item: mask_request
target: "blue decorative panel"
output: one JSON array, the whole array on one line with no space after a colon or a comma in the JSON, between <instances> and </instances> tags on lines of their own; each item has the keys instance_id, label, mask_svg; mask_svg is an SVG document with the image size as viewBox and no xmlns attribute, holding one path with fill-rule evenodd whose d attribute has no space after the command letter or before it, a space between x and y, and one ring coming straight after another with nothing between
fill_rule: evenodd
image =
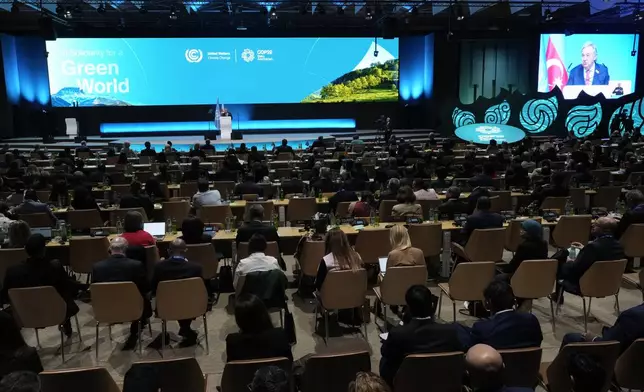
<instances>
[{"instance_id":1,"label":"blue decorative panel","mask_svg":"<svg viewBox=\"0 0 644 392\"><path fill-rule=\"evenodd\" d=\"M484 119L485 123L492 124L501 124L505 125L508 121L510 116L510 106L507 101L503 101L502 103L492 106L486 110Z\"/></svg>"},{"instance_id":2,"label":"blue decorative panel","mask_svg":"<svg viewBox=\"0 0 644 392\"><path fill-rule=\"evenodd\" d=\"M581 105L573 107L568 113L565 123L566 128L568 132L572 132L574 136L579 138L588 136L596 130L602 118L602 110L601 105L599 102L591 106L585 106Z\"/></svg>"},{"instance_id":3,"label":"blue decorative panel","mask_svg":"<svg viewBox=\"0 0 644 392\"><path fill-rule=\"evenodd\" d=\"M461 110L457 106L452 113L452 121L455 127L458 128L465 125L472 124L476 122L474 114L470 112Z\"/></svg>"},{"instance_id":4,"label":"blue decorative panel","mask_svg":"<svg viewBox=\"0 0 644 392\"><path fill-rule=\"evenodd\" d=\"M557 96L553 96L547 99L532 99L527 101L522 108L519 119L521 124L525 130L531 133L538 133L543 132L551 126L557 117L558 105Z\"/></svg>"}]
</instances>

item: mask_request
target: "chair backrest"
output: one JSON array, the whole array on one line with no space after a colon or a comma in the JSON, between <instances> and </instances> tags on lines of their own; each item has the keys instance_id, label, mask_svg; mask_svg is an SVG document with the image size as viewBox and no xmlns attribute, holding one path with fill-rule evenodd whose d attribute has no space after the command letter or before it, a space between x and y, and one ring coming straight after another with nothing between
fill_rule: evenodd
<instances>
[{"instance_id":1,"label":"chair backrest","mask_svg":"<svg viewBox=\"0 0 644 392\"><path fill-rule=\"evenodd\" d=\"M552 238L555 244L559 248L568 248L572 242L579 242L585 245L588 243L592 221L592 215L576 215L574 216L561 216L552 233Z\"/></svg>"},{"instance_id":2,"label":"chair backrest","mask_svg":"<svg viewBox=\"0 0 644 392\"><path fill-rule=\"evenodd\" d=\"M280 161L288 161L292 159L293 157L292 153L288 152L281 152L279 153L278 153L275 160Z\"/></svg>"},{"instance_id":3,"label":"chair backrest","mask_svg":"<svg viewBox=\"0 0 644 392\"><path fill-rule=\"evenodd\" d=\"M327 309L349 309L363 306L365 301L367 289L367 273L365 269L358 269L357 271L347 270L333 270L329 271L322 285L320 292L320 298L323 306Z\"/></svg>"},{"instance_id":4,"label":"chair backrest","mask_svg":"<svg viewBox=\"0 0 644 392\"><path fill-rule=\"evenodd\" d=\"M387 256L391 250L391 245L389 239L389 229L383 228L377 228L373 229L367 227L359 232L356 240L355 249L361 256L363 263L368 264L374 264L378 263L378 258Z\"/></svg>"},{"instance_id":5,"label":"chair backrest","mask_svg":"<svg viewBox=\"0 0 644 392\"><path fill-rule=\"evenodd\" d=\"M594 169L596 170L591 170L591 173L595 181L601 186L607 185L610 181L611 171L614 169Z\"/></svg>"},{"instance_id":6,"label":"chair backrest","mask_svg":"<svg viewBox=\"0 0 644 392\"><path fill-rule=\"evenodd\" d=\"M202 265L203 279L211 279L216 276L218 269L218 261L215 249L212 243L202 243L200 244L194 244L186 245L186 258L190 261Z\"/></svg>"},{"instance_id":7,"label":"chair backrest","mask_svg":"<svg viewBox=\"0 0 644 392\"><path fill-rule=\"evenodd\" d=\"M197 182L183 182L181 183L180 184L180 196L183 197L187 197L191 198L197 193L198 189Z\"/></svg>"},{"instance_id":8,"label":"chair backrest","mask_svg":"<svg viewBox=\"0 0 644 392\"><path fill-rule=\"evenodd\" d=\"M602 391L607 391L610 386L614 371L615 364L619 354L620 344L616 341L610 341L606 342L594 342L574 343L564 346L547 369L548 390L552 392L568 392L572 390L571 380L568 370L570 358L574 353L584 353L595 359L604 368L606 376L605 382Z\"/></svg>"},{"instance_id":9,"label":"chair backrest","mask_svg":"<svg viewBox=\"0 0 644 392\"><path fill-rule=\"evenodd\" d=\"M317 205L315 197L306 197L304 198L294 198L289 200L287 211L287 221L310 221L317 211Z\"/></svg>"},{"instance_id":10,"label":"chair backrest","mask_svg":"<svg viewBox=\"0 0 644 392\"><path fill-rule=\"evenodd\" d=\"M504 385L508 387L515 387L534 388L538 381L540 365L541 365L542 349L539 347L526 348L499 350L503 360L504 365L503 374Z\"/></svg>"},{"instance_id":11,"label":"chair backrest","mask_svg":"<svg viewBox=\"0 0 644 392\"><path fill-rule=\"evenodd\" d=\"M145 265L147 273L148 281L152 279L154 271L156 264L160 261L159 248L155 245L143 246L145 254Z\"/></svg>"},{"instance_id":12,"label":"chair backrest","mask_svg":"<svg viewBox=\"0 0 644 392\"><path fill-rule=\"evenodd\" d=\"M483 291L494 278L495 270L495 262L463 262L457 264L449 280L449 286L450 296L456 300L466 301L484 300Z\"/></svg>"},{"instance_id":13,"label":"chair backrest","mask_svg":"<svg viewBox=\"0 0 644 392\"><path fill-rule=\"evenodd\" d=\"M147 180L155 176L154 175L151 171L145 170L147 171L137 171L136 174L136 179L142 183L145 184Z\"/></svg>"},{"instance_id":14,"label":"chair backrest","mask_svg":"<svg viewBox=\"0 0 644 392\"><path fill-rule=\"evenodd\" d=\"M94 264L109 257L109 241L107 237L74 237L69 241L70 265L73 271L77 273L91 273Z\"/></svg>"},{"instance_id":15,"label":"chair backrest","mask_svg":"<svg viewBox=\"0 0 644 392\"><path fill-rule=\"evenodd\" d=\"M8 294L18 319L23 327L30 328L42 328L61 325L65 321L67 305L53 286L40 286L36 287L9 289Z\"/></svg>"},{"instance_id":16,"label":"chair backrest","mask_svg":"<svg viewBox=\"0 0 644 392\"><path fill-rule=\"evenodd\" d=\"M206 387L204 375L195 357L189 358L179 358L155 360L143 361L139 361L132 364L132 368L139 366L151 366L157 369L157 373L159 377L160 390L164 392L204 392Z\"/></svg>"},{"instance_id":17,"label":"chair backrest","mask_svg":"<svg viewBox=\"0 0 644 392\"><path fill-rule=\"evenodd\" d=\"M513 210L511 191L490 191L491 197L499 197L492 201L492 208L491 210L496 212Z\"/></svg>"},{"instance_id":18,"label":"chair backrest","mask_svg":"<svg viewBox=\"0 0 644 392\"><path fill-rule=\"evenodd\" d=\"M558 265L558 261L553 259L548 259L544 260L526 260L522 262L511 278L511 285L515 294L518 298L535 299L545 297L551 293L555 284Z\"/></svg>"},{"instance_id":19,"label":"chair backrest","mask_svg":"<svg viewBox=\"0 0 644 392\"><path fill-rule=\"evenodd\" d=\"M425 285L427 278L427 269L425 265L417 265L415 266L401 266L388 268L380 286L382 300L385 304L392 305L406 305L405 295L410 286L417 285Z\"/></svg>"},{"instance_id":20,"label":"chair backrest","mask_svg":"<svg viewBox=\"0 0 644 392\"><path fill-rule=\"evenodd\" d=\"M120 195L120 197L126 196L131 194L130 185L128 184L111 184L111 189L115 195Z\"/></svg>"},{"instance_id":21,"label":"chair backrest","mask_svg":"<svg viewBox=\"0 0 644 392\"><path fill-rule=\"evenodd\" d=\"M512 252L516 252L517 248L522 241L521 234L521 225L524 219L514 219L509 222L505 232L505 249Z\"/></svg>"},{"instance_id":22,"label":"chair backrest","mask_svg":"<svg viewBox=\"0 0 644 392\"><path fill-rule=\"evenodd\" d=\"M133 211L139 212L142 215L144 223L148 221L147 213L145 211L141 206L136 208L120 208L110 211L110 223L115 227L118 220L124 221L125 217L128 212Z\"/></svg>"},{"instance_id":23,"label":"chair backrest","mask_svg":"<svg viewBox=\"0 0 644 392\"><path fill-rule=\"evenodd\" d=\"M24 248L16 248L14 249L0 249L0 285L3 284L6 272L11 266L19 264L29 258Z\"/></svg>"},{"instance_id":24,"label":"chair backrest","mask_svg":"<svg viewBox=\"0 0 644 392\"><path fill-rule=\"evenodd\" d=\"M274 211L274 205L273 201L264 201L262 202L247 202L245 208L245 212L244 214L245 220L248 220L249 212L250 207L255 204L257 204L261 205L264 209L264 215L263 220L266 221L272 221L272 215Z\"/></svg>"},{"instance_id":25,"label":"chair backrest","mask_svg":"<svg viewBox=\"0 0 644 392\"><path fill-rule=\"evenodd\" d=\"M491 261L496 262L502 260L505 243L505 228L493 228L491 229L477 229L473 231L465 247L466 253L470 260L475 262L482 261Z\"/></svg>"},{"instance_id":26,"label":"chair backrest","mask_svg":"<svg viewBox=\"0 0 644 392\"><path fill-rule=\"evenodd\" d=\"M216 205L214 206L203 206L197 210L197 215L203 222L208 223L219 223L224 224L227 217L233 217L232 211L230 205Z\"/></svg>"},{"instance_id":27,"label":"chair backrest","mask_svg":"<svg viewBox=\"0 0 644 392\"><path fill-rule=\"evenodd\" d=\"M639 367L644 359L644 338L641 338L634 341L618 358L615 365L615 378L619 387L627 389L644 390L644 374Z\"/></svg>"},{"instance_id":28,"label":"chair backrest","mask_svg":"<svg viewBox=\"0 0 644 392\"><path fill-rule=\"evenodd\" d=\"M644 241L641 240L644 238L644 224L631 224L620 238L620 242L624 248L624 252L627 257L644 257Z\"/></svg>"},{"instance_id":29,"label":"chair backrest","mask_svg":"<svg viewBox=\"0 0 644 392\"><path fill-rule=\"evenodd\" d=\"M180 226L183 221L190 213L190 203L187 201L171 201L167 202L163 202L162 205L164 220L170 219L174 219L177 223Z\"/></svg>"},{"instance_id":30,"label":"chair backrest","mask_svg":"<svg viewBox=\"0 0 644 392\"><path fill-rule=\"evenodd\" d=\"M67 216L68 222L71 226L72 230L85 230L89 229L93 227L98 227L103 226L103 222L101 218L100 212L96 209L91 209L87 210L72 210L68 211Z\"/></svg>"},{"instance_id":31,"label":"chair backrest","mask_svg":"<svg viewBox=\"0 0 644 392\"><path fill-rule=\"evenodd\" d=\"M259 199L259 195L257 194L243 194L242 196L242 200L251 201L256 201Z\"/></svg>"},{"instance_id":32,"label":"chair backrest","mask_svg":"<svg viewBox=\"0 0 644 392\"><path fill-rule=\"evenodd\" d=\"M119 388L107 369L103 367L94 367L92 368L54 370L42 371L39 375L41 386L40 392L78 392L82 391L103 392L120 392Z\"/></svg>"},{"instance_id":33,"label":"chair backrest","mask_svg":"<svg viewBox=\"0 0 644 392\"><path fill-rule=\"evenodd\" d=\"M233 194L234 192L235 185L236 185L234 181L214 181L213 184L213 189L219 191L222 197L226 197L227 193Z\"/></svg>"},{"instance_id":34,"label":"chair backrest","mask_svg":"<svg viewBox=\"0 0 644 392\"><path fill-rule=\"evenodd\" d=\"M586 203L586 189L582 188L569 188L570 199L572 203L574 208L580 211L584 211L587 210Z\"/></svg>"},{"instance_id":35,"label":"chair backrest","mask_svg":"<svg viewBox=\"0 0 644 392\"><path fill-rule=\"evenodd\" d=\"M163 281L159 283L156 296L157 313L159 318L163 320L180 320L193 319L201 316L206 313L208 295L202 278L190 278L187 279Z\"/></svg>"},{"instance_id":36,"label":"chair backrest","mask_svg":"<svg viewBox=\"0 0 644 392\"><path fill-rule=\"evenodd\" d=\"M280 254L278 243L274 241L267 242L267 247L265 253L266 255L274 257L279 260ZM238 259L240 260L249 256L248 248L249 242L241 242L238 244L237 253Z\"/></svg>"},{"instance_id":37,"label":"chair backrest","mask_svg":"<svg viewBox=\"0 0 644 392\"><path fill-rule=\"evenodd\" d=\"M350 216L349 212L349 208L352 202L341 202L337 204L335 215L340 218L342 218Z\"/></svg>"},{"instance_id":38,"label":"chair backrest","mask_svg":"<svg viewBox=\"0 0 644 392\"><path fill-rule=\"evenodd\" d=\"M257 370L267 366L275 366L280 368L286 372L290 378L292 363L287 357L280 357L276 358L270 358L253 360L235 361L226 362L222 376L221 387L221 392L239 392L248 390L248 386L252 381Z\"/></svg>"},{"instance_id":39,"label":"chair backrest","mask_svg":"<svg viewBox=\"0 0 644 392\"><path fill-rule=\"evenodd\" d=\"M32 214L20 214L19 218L27 223L31 227L54 227L54 222L48 213L34 213Z\"/></svg>"},{"instance_id":40,"label":"chair backrest","mask_svg":"<svg viewBox=\"0 0 644 392\"><path fill-rule=\"evenodd\" d=\"M460 392L462 387L463 376L465 369L465 361L463 352L448 352L450 353L426 354L416 354L408 355L403 361L395 376L394 383L394 390L397 392L419 392L428 390L428 380L431 380L431 392Z\"/></svg>"},{"instance_id":41,"label":"chair backrest","mask_svg":"<svg viewBox=\"0 0 644 392\"><path fill-rule=\"evenodd\" d=\"M354 352L331 354L317 354L308 358L302 380L302 392L317 392L340 391L346 391L350 382L354 381L358 372L367 372L371 371L371 366L370 355L368 351L358 351Z\"/></svg>"},{"instance_id":42,"label":"chair backrest","mask_svg":"<svg viewBox=\"0 0 644 392\"><path fill-rule=\"evenodd\" d=\"M438 208L442 201L438 199L434 200L416 200L416 203L421 205L422 210L423 214L423 219L427 220L431 218L430 215L430 211Z\"/></svg>"},{"instance_id":43,"label":"chair backrest","mask_svg":"<svg viewBox=\"0 0 644 392\"><path fill-rule=\"evenodd\" d=\"M303 248L299 260L301 271L304 276L313 277L317 275L318 268L322 259L325 255L325 240L318 241L308 240L303 243Z\"/></svg>"},{"instance_id":44,"label":"chair backrest","mask_svg":"<svg viewBox=\"0 0 644 392\"><path fill-rule=\"evenodd\" d=\"M50 194L51 196L51 191L47 190L42 190L40 191L36 191L37 196L40 201L44 203L45 203L49 202Z\"/></svg>"},{"instance_id":45,"label":"chair backrest","mask_svg":"<svg viewBox=\"0 0 644 392\"><path fill-rule=\"evenodd\" d=\"M540 207L542 209L557 210L560 214L564 212L567 201L569 197L546 197L543 201Z\"/></svg>"},{"instance_id":46,"label":"chair backrest","mask_svg":"<svg viewBox=\"0 0 644 392\"><path fill-rule=\"evenodd\" d=\"M622 192L622 186L606 186L598 188L596 195L592 198L593 203L593 207L600 207L605 208L609 210L613 210Z\"/></svg>"},{"instance_id":47,"label":"chair backrest","mask_svg":"<svg viewBox=\"0 0 644 392\"><path fill-rule=\"evenodd\" d=\"M605 297L614 295L618 293L621 285L622 277L626 267L627 262L626 258L621 260L607 261L595 261L590 268L584 273L579 282L582 295L590 297Z\"/></svg>"},{"instance_id":48,"label":"chair backrest","mask_svg":"<svg viewBox=\"0 0 644 392\"><path fill-rule=\"evenodd\" d=\"M143 311L143 299L136 285L132 282L110 282L108 283L94 283L90 285L91 300L95 320L102 323L113 324L133 321L141 319Z\"/></svg>"},{"instance_id":49,"label":"chair backrest","mask_svg":"<svg viewBox=\"0 0 644 392\"><path fill-rule=\"evenodd\" d=\"M436 223L410 224L408 228L408 232L413 246L422 250L425 257L429 257L438 255L442 252L443 239L442 224L440 222Z\"/></svg>"},{"instance_id":50,"label":"chair backrest","mask_svg":"<svg viewBox=\"0 0 644 392\"><path fill-rule=\"evenodd\" d=\"M388 222L392 220L392 210L394 206L398 203L396 200L382 200L380 201L379 210L379 217L381 222Z\"/></svg>"}]
</instances>

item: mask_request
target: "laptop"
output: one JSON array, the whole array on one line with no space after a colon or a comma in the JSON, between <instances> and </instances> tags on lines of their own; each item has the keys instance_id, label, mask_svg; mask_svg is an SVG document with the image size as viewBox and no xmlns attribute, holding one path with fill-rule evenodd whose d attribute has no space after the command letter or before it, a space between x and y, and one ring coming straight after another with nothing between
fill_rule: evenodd
<instances>
[{"instance_id":1,"label":"laptop","mask_svg":"<svg viewBox=\"0 0 644 392\"><path fill-rule=\"evenodd\" d=\"M143 230L150 234L151 235L156 239L163 239L165 236L165 222L147 222L149 223L144 223L144 225Z\"/></svg>"},{"instance_id":2,"label":"laptop","mask_svg":"<svg viewBox=\"0 0 644 392\"><path fill-rule=\"evenodd\" d=\"M52 228L50 227L33 227L35 228L31 228L31 234L41 234L46 240L50 240L52 237Z\"/></svg>"}]
</instances>

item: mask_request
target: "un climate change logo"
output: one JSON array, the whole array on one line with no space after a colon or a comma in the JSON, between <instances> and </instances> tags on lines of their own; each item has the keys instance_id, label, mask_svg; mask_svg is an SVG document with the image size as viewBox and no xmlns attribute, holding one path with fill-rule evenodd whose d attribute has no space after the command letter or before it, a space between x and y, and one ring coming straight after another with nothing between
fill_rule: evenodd
<instances>
[{"instance_id":1,"label":"un climate change logo","mask_svg":"<svg viewBox=\"0 0 644 392\"><path fill-rule=\"evenodd\" d=\"M249 63L255 60L255 53L253 50L249 49L244 49L241 54L242 59L246 62Z\"/></svg>"},{"instance_id":2,"label":"un climate change logo","mask_svg":"<svg viewBox=\"0 0 644 392\"><path fill-rule=\"evenodd\" d=\"M202 61L203 57L203 53L201 50L197 49L187 49L185 52L185 56L186 60L190 63L198 63Z\"/></svg>"}]
</instances>

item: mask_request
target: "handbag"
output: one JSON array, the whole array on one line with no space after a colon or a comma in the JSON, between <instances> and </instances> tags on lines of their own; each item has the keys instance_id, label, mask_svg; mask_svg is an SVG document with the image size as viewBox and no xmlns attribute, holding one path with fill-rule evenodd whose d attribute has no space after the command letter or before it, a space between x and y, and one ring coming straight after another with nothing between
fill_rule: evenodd
<instances>
[{"instance_id":1,"label":"handbag","mask_svg":"<svg viewBox=\"0 0 644 392\"><path fill-rule=\"evenodd\" d=\"M233 274L232 267L224 265L220 267L218 278L218 291L224 293L233 292L235 291L233 283Z\"/></svg>"},{"instance_id":2,"label":"handbag","mask_svg":"<svg viewBox=\"0 0 644 392\"><path fill-rule=\"evenodd\" d=\"M284 328L289 344L293 345L297 343L297 340L294 319L292 314L286 306L284 310L285 311L284 316Z\"/></svg>"}]
</instances>

